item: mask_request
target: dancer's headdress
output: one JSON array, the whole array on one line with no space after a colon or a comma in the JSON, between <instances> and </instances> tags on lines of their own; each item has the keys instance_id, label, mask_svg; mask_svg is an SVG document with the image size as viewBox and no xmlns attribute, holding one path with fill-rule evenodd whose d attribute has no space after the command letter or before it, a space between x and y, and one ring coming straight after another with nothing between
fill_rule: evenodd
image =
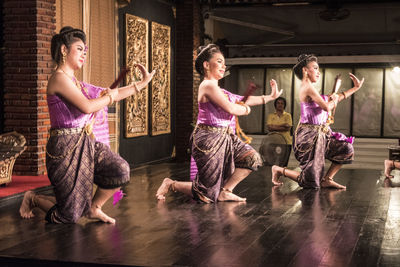
<instances>
[{"instance_id":1,"label":"dancer's headdress","mask_svg":"<svg viewBox=\"0 0 400 267\"><path fill-rule=\"evenodd\" d=\"M294 69L295 69L300 66L302 67L306 65L307 65L307 63L308 59L312 58L316 58L316 56L312 54L302 54L298 57L298 61L293 68Z\"/></svg>"},{"instance_id":2,"label":"dancer's headdress","mask_svg":"<svg viewBox=\"0 0 400 267\"><path fill-rule=\"evenodd\" d=\"M209 60L209 55L211 55L207 52L212 49L215 49L215 52L220 52L219 48L217 45L213 44L209 44L207 45L199 48L200 50L195 61L195 66L196 70L199 74L204 75L203 67L202 66L203 62ZM213 53L213 51L210 52Z\"/></svg>"}]
</instances>

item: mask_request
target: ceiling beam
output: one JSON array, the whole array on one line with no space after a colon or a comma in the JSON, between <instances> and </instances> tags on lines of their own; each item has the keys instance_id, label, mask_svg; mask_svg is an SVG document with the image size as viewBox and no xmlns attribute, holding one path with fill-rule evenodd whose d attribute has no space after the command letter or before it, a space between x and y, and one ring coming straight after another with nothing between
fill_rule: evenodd
<instances>
[{"instance_id":1,"label":"ceiling beam","mask_svg":"<svg viewBox=\"0 0 400 267\"><path fill-rule=\"evenodd\" d=\"M296 34L292 31L289 31L273 27L262 25L246 22L239 20L221 17L212 15L208 15L208 18L218 21L227 23L242 26L265 31L277 33L290 36L294 36Z\"/></svg>"},{"instance_id":2,"label":"ceiling beam","mask_svg":"<svg viewBox=\"0 0 400 267\"><path fill-rule=\"evenodd\" d=\"M317 61L321 64L332 64L355 63L400 63L400 55L366 55L362 56L319 56ZM280 64L284 65L288 64L293 65L297 62L297 57L255 57L251 58L226 58L226 66L241 65L257 65Z\"/></svg>"}]
</instances>

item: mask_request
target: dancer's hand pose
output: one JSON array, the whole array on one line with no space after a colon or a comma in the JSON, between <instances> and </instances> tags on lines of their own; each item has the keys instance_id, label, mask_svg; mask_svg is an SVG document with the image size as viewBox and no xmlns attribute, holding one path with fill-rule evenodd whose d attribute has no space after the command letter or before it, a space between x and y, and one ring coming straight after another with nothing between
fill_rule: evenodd
<instances>
[{"instance_id":1,"label":"dancer's hand pose","mask_svg":"<svg viewBox=\"0 0 400 267\"><path fill-rule=\"evenodd\" d=\"M127 86L114 89L108 89L108 92L116 91L117 93L113 100L115 101L119 101L129 96L137 93L147 86L147 84L151 81L153 77L157 70L153 70L150 74L144 66L138 63L134 66L138 68L142 75L142 80L134 82Z\"/></svg>"},{"instance_id":2,"label":"dancer's hand pose","mask_svg":"<svg viewBox=\"0 0 400 267\"><path fill-rule=\"evenodd\" d=\"M273 79L271 79L270 82L271 89L271 93L272 94L268 95L271 99L272 100L273 100L277 98L282 94L283 90L284 89L278 90L278 87L277 82Z\"/></svg>"},{"instance_id":3,"label":"dancer's hand pose","mask_svg":"<svg viewBox=\"0 0 400 267\"><path fill-rule=\"evenodd\" d=\"M362 86L364 82L364 78L361 79L361 82L354 74L350 73L349 74L350 78L353 82L353 88L349 89L338 94L338 102L350 97L353 94L359 90Z\"/></svg>"},{"instance_id":4,"label":"dancer's hand pose","mask_svg":"<svg viewBox=\"0 0 400 267\"><path fill-rule=\"evenodd\" d=\"M276 81L273 79L271 79L270 82L271 90L271 94L267 95L255 96L249 96L246 102L244 103L250 106L265 104L277 98L282 94L283 90L278 90L278 86Z\"/></svg>"}]
</instances>

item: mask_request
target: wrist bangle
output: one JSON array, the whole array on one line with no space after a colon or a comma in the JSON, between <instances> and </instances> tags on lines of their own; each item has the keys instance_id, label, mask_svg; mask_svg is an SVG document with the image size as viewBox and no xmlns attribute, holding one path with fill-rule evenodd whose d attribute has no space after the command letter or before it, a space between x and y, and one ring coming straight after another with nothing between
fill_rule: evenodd
<instances>
[{"instance_id":1,"label":"wrist bangle","mask_svg":"<svg viewBox=\"0 0 400 267\"><path fill-rule=\"evenodd\" d=\"M244 107L245 105L246 111L246 115L250 114L251 111L250 106L249 106L245 104Z\"/></svg>"},{"instance_id":2,"label":"wrist bangle","mask_svg":"<svg viewBox=\"0 0 400 267\"><path fill-rule=\"evenodd\" d=\"M107 93L106 96L108 96L110 99L108 106L109 104L109 106L113 104L114 102L113 96L109 93Z\"/></svg>"},{"instance_id":3,"label":"wrist bangle","mask_svg":"<svg viewBox=\"0 0 400 267\"><path fill-rule=\"evenodd\" d=\"M267 102L266 95L262 95L263 104L265 105Z\"/></svg>"},{"instance_id":4,"label":"wrist bangle","mask_svg":"<svg viewBox=\"0 0 400 267\"><path fill-rule=\"evenodd\" d=\"M347 100L347 96L345 92L342 92L342 94L345 100L346 98Z\"/></svg>"}]
</instances>

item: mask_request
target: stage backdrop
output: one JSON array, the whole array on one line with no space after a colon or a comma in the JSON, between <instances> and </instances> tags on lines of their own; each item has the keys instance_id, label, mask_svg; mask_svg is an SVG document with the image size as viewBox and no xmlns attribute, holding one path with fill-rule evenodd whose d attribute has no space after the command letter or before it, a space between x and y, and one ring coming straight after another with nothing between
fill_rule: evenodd
<instances>
[{"instance_id":1,"label":"stage backdrop","mask_svg":"<svg viewBox=\"0 0 400 267\"><path fill-rule=\"evenodd\" d=\"M173 4L154 0L148 1L133 1L119 9L119 41L121 54L120 65L128 67L132 70L128 73L125 83L129 84L133 81L141 79L139 71L133 69L133 64L138 63L143 64L150 71L156 68L156 73L151 83L138 95L126 99L120 108L120 144L119 149L120 155L132 165L137 165L170 159L174 152L174 134L175 126L174 115L175 111L174 107L175 91L174 74L175 20Z\"/></svg>"}]
</instances>

